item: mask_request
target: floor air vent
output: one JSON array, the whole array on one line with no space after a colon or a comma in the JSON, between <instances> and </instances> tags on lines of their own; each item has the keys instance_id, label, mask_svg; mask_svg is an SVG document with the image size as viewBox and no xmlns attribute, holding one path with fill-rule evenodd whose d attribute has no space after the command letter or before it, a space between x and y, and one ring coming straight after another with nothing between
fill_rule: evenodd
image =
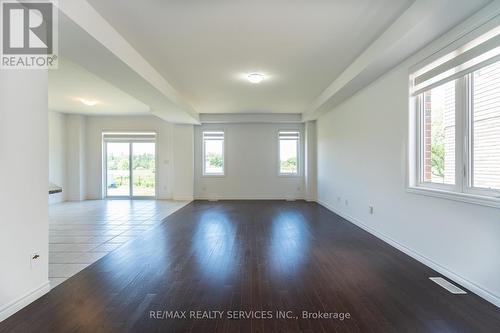
<instances>
[{"instance_id":1,"label":"floor air vent","mask_svg":"<svg viewBox=\"0 0 500 333\"><path fill-rule=\"evenodd\" d=\"M467 294L467 292L461 289L455 285L444 279L440 277L430 277L429 279L431 280L442 287L447 290L451 293L456 294Z\"/></svg>"}]
</instances>

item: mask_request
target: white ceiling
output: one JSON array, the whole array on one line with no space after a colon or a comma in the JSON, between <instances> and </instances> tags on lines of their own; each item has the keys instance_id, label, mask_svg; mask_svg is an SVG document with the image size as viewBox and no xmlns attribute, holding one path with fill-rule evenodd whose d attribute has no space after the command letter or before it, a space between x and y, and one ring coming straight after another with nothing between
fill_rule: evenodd
<instances>
[{"instance_id":1,"label":"white ceiling","mask_svg":"<svg viewBox=\"0 0 500 333\"><path fill-rule=\"evenodd\" d=\"M168 1L150 0L123 0L118 4L113 0L87 0L199 113L271 112L284 113L303 113L333 80L388 27L413 1L407 0L358 0L354 1L336 0L212 0L172 0ZM244 77L247 72L261 72L269 77L259 85L250 85Z\"/></svg>"},{"instance_id":2,"label":"white ceiling","mask_svg":"<svg viewBox=\"0 0 500 333\"><path fill-rule=\"evenodd\" d=\"M76 64L60 57L58 69L49 71L49 109L52 110L67 113L74 113L90 115L101 115L150 114L150 108L145 104L132 97L104 80ZM86 106L79 101L79 98L100 101L94 106Z\"/></svg>"}]
</instances>

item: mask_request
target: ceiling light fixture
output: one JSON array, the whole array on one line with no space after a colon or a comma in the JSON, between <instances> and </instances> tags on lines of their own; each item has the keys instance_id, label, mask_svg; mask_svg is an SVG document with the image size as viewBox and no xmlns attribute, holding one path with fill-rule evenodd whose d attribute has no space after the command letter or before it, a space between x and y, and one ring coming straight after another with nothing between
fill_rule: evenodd
<instances>
[{"instance_id":1,"label":"ceiling light fixture","mask_svg":"<svg viewBox=\"0 0 500 333\"><path fill-rule=\"evenodd\" d=\"M263 81L264 79L264 75L259 73L251 73L247 75L247 77L248 81L254 84L257 84Z\"/></svg>"},{"instance_id":2,"label":"ceiling light fixture","mask_svg":"<svg viewBox=\"0 0 500 333\"><path fill-rule=\"evenodd\" d=\"M100 102L96 100L89 100L82 98L77 99L83 104L87 106L94 106Z\"/></svg>"}]
</instances>

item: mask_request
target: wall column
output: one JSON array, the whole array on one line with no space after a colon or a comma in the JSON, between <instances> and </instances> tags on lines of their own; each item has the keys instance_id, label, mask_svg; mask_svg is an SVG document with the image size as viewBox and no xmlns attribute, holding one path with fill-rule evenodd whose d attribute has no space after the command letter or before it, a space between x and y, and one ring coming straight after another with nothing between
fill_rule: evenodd
<instances>
[{"instance_id":1,"label":"wall column","mask_svg":"<svg viewBox=\"0 0 500 333\"><path fill-rule=\"evenodd\" d=\"M66 122L66 164L67 168L66 173L66 199L69 201L81 201L86 199L86 158L85 146L86 134L86 116L80 115L67 115Z\"/></svg>"},{"instance_id":2,"label":"wall column","mask_svg":"<svg viewBox=\"0 0 500 333\"><path fill-rule=\"evenodd\" d=\"M0 70L0 234L0 262L2 266L0 277L0 322L4 319L39 297L49 291L48 272L48 76L46 70ZM30 260L35 253L40 257L34 261Z\"/></svg>"},{"instance_id":3,"label":"wall column","mask_svg":"<svg viewBox=\"0 0 500 333\"><path fill-rule=\"evenodd\" d=\"M305 178L305 199L308 201L316 201L317 197L317 142L316 125L316 121L307 121L305 124Z\"/></svg>"}]
</instances>

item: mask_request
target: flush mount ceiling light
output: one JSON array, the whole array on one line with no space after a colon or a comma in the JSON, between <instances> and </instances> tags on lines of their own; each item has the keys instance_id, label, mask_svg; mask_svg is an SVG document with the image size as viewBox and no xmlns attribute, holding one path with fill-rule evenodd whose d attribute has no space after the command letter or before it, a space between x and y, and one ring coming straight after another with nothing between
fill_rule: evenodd
<instances>
[{"instance_id":1,"label":"flush mount ceiling light","mask_svg":"<svg viewBox=\"0 0 500 333\"><path fill-rule=\"evenodd\" d=\"M263 81L264 79L264 75L259 73L251 73L247 75L247 77L248 81L253 84L257 84Z\"/></svg>"},{"instance_id":2,"label":"flush mount ceiling light","mask_svg":"<svg viewBox=\"0 0 500 333\"><path fill-rule=\"evenodd\" d=\"M79 101L83 104L87 106L94 106L100 102L96 100L90 100L82 98L78 98Z\"/></svg>"}]
</instances>

